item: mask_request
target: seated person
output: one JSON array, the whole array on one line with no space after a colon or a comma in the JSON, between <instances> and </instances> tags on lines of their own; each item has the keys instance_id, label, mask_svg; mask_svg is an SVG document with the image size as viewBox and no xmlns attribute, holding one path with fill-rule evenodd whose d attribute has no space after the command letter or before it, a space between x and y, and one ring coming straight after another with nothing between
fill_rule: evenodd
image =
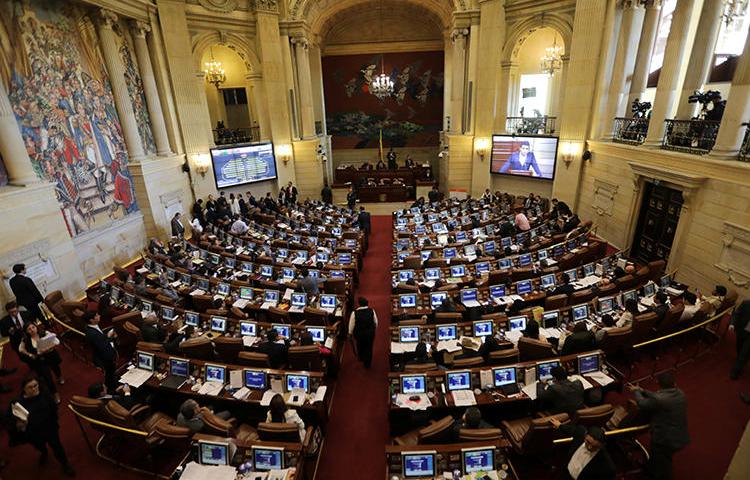
<instances>
[{"instance_id":1,"label":"seated person","mask_svg":"<svg viewBox=\"0 0 750 480\"><path fill-rule=\"evenodd\" d=\"M563 294L567 295L571 295L574 291L574 286L570 282L570 277L566 272L561 275L562 284L556 287L550 294L550 296Z\"/></svg>"},{"instance_id":2,"label":"seated person","mask_svg":"<svg viewBox=\"0 0 750 480\"><path fill-rule=\"evenodd\" d=\"M380 159L377 163L375 168L377 169L375 170L384 170L387 168L385 163L384 163L382 159Z\"/></svg>"},{"instance_id":3,"label":"seated person","mask_svg":"<svg viewBox=\"0 0 750 480\"><path fill-rule=\"evenodd\" d=\"M268 355L270 364L272 368L277 369L282 367L287 363L288 355L288 346L285 339L279 341L278 336L278 332L272 328L266 331L266 341L259 344L256 350L260 353L264 353Z\"/></svg>"},{"instance_id":4,"label":"seated person","mask_svg":"<svg viewBox=\"0 0 750 480\"><path fill-rule=\"evenodd\" d=\"M666 293L659 291L654 296L654 305L651 310L658 316L655 323L655 327L657 327L661 324L669 310L668 297Z\"/></svg>"},{"instance_id":5,"label":"seated person","mask_svg":"<svg viewBox=\"0 0 750 480\"><path fill-rule=\"evenodd\" d=\"M300 438L300 442L303 442L305 437L305 425L303 421L299 416L296 410L288 408L285 402L284 397L280 394L276 394L271 399L265 422L297 424Z\"/></svg>"},{"instance_id":6,"label":"seated person","mask_svg":"<svg viewBox=\"0 0 750 480\"><path fill-rule=\"evenodd\" d=\"M568 478L579 480L614 480L617 476L617 469L605 446L606 438L604 431L601 427L595 426L585 427L581 425L567 424L563 425L552 416L548 421L564 436L572 436L573 440L568 451L569 460L567 466Z\"/></svg>"},{"instance_id":7,"label":"seated person","mask_svg":"<svg viewBox=\"0 0 750 480\"><path fill-rule=\"evenodd\" d=\"M109 394L106 386L102 383L93 383L88 388L88 398L102 400L105 404L110 400L114 400L123 407L129 410L138 403L131 394L131 391L129 385L125 384L118 387L113 394Z\"/></svg>"},{"instance_id":8,"label":"seated person","mask_svg":"<svg viewBox=\"0 0 750 480\"><path fill-rule=\"evenodd\" d=\"M150 312L144 319L140 329L142 340L149 343L160 343L164 342L166 335L164 331L158 326L158 318L154 312Z\"/></svg>"},{"instance_id":9,"label":"seated person","mask_svg":"<svg viewBox=\"0 0 750 480\"><path fill-rule=\"evenodd\" d=\"M717 285L710 296L702 297L699 293L698 298L704 301L708 302L711 308L709 315L713 315L720 307L723 302L724 298L727 294L727 290L725 286Z\"/></svg>"},{"instance_id":10,"label":"seated person","mask_svg":"<svg viewBox=\"0 0 750 480\"><path fill-rule=\"evenodd\" d=\"M614 269L613 273L615 280L631 274L635 273L635 266L632 262L627 262L624 269L618 266Z\"/></svg>"},{"instance_id":11,"label":"seated person","mask_svg":"<svg viewBox=\"0 0 750 480\"><path fill-rule=\"evenodd\" d=\"M179 344L188 339L193 338L195 334L195 330L193 326L189 325L184 328L183 332L176 332L172 333L164 344L164 348L165 352L173 355L177 355L180 353L179 348Z\"/></svg>"},{"instance_id":12,"label":"seated person","mask_svg":"<svg viewBox=\"0 0 750 480\"><path fill-rule=\"evenodd\" d=\"M567 377L567 373L564 367L560 366L556 366L551 369L552 380L545 380L537 382L537 399L543 409L547 410L550 414L567 413L572 416L577 410L585 407L584 402L584 387L580 380L570 381Z\"/></svg>"},{"instance_id":13,"label":"seated person","mask_svg":"<svg viewBox=\"0 0 750 480\"><path fill-rule=\"evenodd\" d=\"M138 274L134 279L135 284L134 289L136 295L143 297L147 297L149 296L146 284L146 280L145 276Z\"/></svg>"},{"instance_id":14,"label":"seated person","mask_svg":"<svg viewBox=\"0 0 750 480\"><path fill-rule=\"evenodd\" d=\"M301 334L300 341L300 346L309 346L316 345L313 337L311 333L306 331ZM321 343L317 343L318 349L321 355L331 355L332 351Z\"/></svg>"},{"instance_id":15,"label":"seated person","mask_svg":"<svg viewBox=\"0 0 750 480\"><path fill-rule=\"evenodd\" d=\"M427 348L427 344L424 340L420 340L415 349L415 353L413 359L407 361L407 364L412 365L434 363L437 361L433 358L433 355L436 351L436 344L431 345L430 349Z\"/></svg>"},{"instance_id":16,"label":"seated person","mask_svg":"<svg viewBox=\"0 0 750 480\"><path fill-rule=\"evenodd\" d=\"M631 298L626 301L624 306L625 310L620 316L616 323L617 327L632 327L635 318L639 313L637 300Z\"/></svg>"},{"instance_id":17,"label":"seated person","mask_svg":"<svg viewBox=\"0 0 750 480\"><path fill-rule=\"evenodd\" d=\"M592 330L594 330L595 337L597 344L602 342L606 336L607 332L612 329L617 327L613 318L610 314L605 314L601 316L601 321L604 326L600 328L596 327Z\"/></svg>"},{"instance_id":18,"label":"seated person","mask_svg":"<svg viewBox=\"0 0 750 480\"><path fill-rule=\"evenodd\" d=\"M455 420L452 427L454 440L455 442L459 442L459 434L461 429L482 429L495 428L490 424L483 420L480 410L476 407L471 407L467 408L461 419Z\"/></svg>"},{"instance_id":19,"label":"seated person","mask_svg":"<svg viewBox=\"0 0 750 480\"><path fill-rule=\"evenodd\" d=\"M682 314L680 318L680 322L690 321L703 304L703 302L699 300L695 294L686 290L683 295L683 301L684 309Z\"/></svg>"},{"instance_id":20,"label":"seated person","mask_svg":"<svg viewBox=\"0 0 750 480\"><path fill-rule=\"evenodd\" d=\"M214 413L206 407L201 407L194 399L188 399L182 403L176 422L177 425L183 427L188 427L194 434L202 431L205 425L203 418L206 414L211 414L224 420L228 420L231 414L227 411L223 411L218 413Z\"/></svg>"},{"instance_id":21,"label":"seated person","mask_svg":"<svg viewBox=\"0 0 750 480\"><path fill-rule=\"evenodd\" d=\"M167 252L163 242L156 238L152 238L149 243L148 249L151 254L162 254L166 256Z\"/></svg>"},{"instance_id":22,"label":"seated person","mask_svg":"<svg viewBox=\"0 0 750 480\"><path fill-rule=\"evenodd\" d=\"M494 335L486 337L478 352L481 357L486 361L487 361L491 352L497 351L503 349L497 340Z\"/></svg>"},{"instance_id":23,"label":"seated person","mask_svg":"<svg viewBox=\"0 0 750 480\"><path fill-rule=\"evenodd\" d=\"M545 336L540 336L540 330L539 323L533 319L530 319L527 324L526 328L522 331L523 337L532 339L540 341L545 343L549 343Z\"/></svg>"},{"instance_id":24,"label":"seated person","mask_svg":"<svg viewBox=\"0 0 750 480\"><path fill-rule=\"evenodd\" d=\"M561 334L560 341L561 347L559 347L561 355L566 355L584 352L596 349L596 340L594 334L587 329L587 325L585 321L579 321L573 325L572 333L564 337Z\"/></svg>"}]
</instances>

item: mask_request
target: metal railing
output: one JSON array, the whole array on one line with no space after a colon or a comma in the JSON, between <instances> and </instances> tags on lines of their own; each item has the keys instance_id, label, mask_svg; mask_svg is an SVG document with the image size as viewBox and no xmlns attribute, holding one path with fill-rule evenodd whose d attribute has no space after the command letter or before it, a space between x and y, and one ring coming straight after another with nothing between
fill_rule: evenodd
<instances>
[{"instance_id":1,"label":"metal railing","mask_svg":"<svg viewBox=\"0 0 750 480\"><path fill-rule=\"evenodd\" d=\"M231 129L227 128L221 129L212 129L213 137L215 145L228 145L255 142L260 139L259 134L259 127L252 127L250 128L243 128Z\"/></svg>"},{"instance_id":2,"label":"metal railing","mask_svg":"<svg viewBox=\"0 0 750 480\"><path fill-rule=\"evenodd\" d=\"M538 117L507 117L506 124L506 130L511 133L518 134L543 134L552 135L556 130L556 117L544 116Z\"/></svg>"},{"instance_id":3,"label":"metal railing","mask_svg":"<svg viewBox=\"0 0 750 480\"><path fill-rule=\"evenodd\" d=\"M739 152L738 159L740 161L746 162L750 162L750 123L743 124L745 127L745 133L743 139L742 145Z\"/></svg>"},{"instance_id":4,"label":"metal railing","mask_svg":"<svg viewBox=\"0 0 750 480\"><path fill-rule=\"evenodd\" d=\"M614 119L613 140L615 142L636 145L642 144L645 140L647 135L649 124L649 118L632 118L618 117Z\"/></svg>"},{"instance_id":5,"label":"metal railing","mask_svg":"<svg viewBox=\"0 0 750 480\"><path fill-rule=\"evenodd\" d=\"M663 149L679 151L701 155L710 152L714 145L716 140L719 128L720 122L716 121L700 120L681 120L669 119L665 121L665 132L662 144Z\"/></svg>"}]
</instances>

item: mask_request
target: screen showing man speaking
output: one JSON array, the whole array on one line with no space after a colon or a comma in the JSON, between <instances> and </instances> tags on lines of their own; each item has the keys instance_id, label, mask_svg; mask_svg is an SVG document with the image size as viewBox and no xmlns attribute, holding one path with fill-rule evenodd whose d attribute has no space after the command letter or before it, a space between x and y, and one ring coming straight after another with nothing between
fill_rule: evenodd
<instances>
[{"instance_id":1,"label":"screen showing man speaking","mask_svg":"<svg viewBox=\"0 0 750 480\"><path fill-rule=\"evenodd\" d=\"M273 179L277 178L276 165L272 143L257 144L212 149L211 153L216 184L218 189L239 185Z\"/></svg>"},{"instance_id":2,"label":"screen showing man speaking","mask_svg":"<svg viewBox=\"0 0 750 480\"><path fill-rule=\"evenodd\" d=\"M492 150L490 166L490 172L497 174L503 174L545 179L554 179L558 138L554 137L493 135L492 140Z\"/></svg>"}]
</instances>

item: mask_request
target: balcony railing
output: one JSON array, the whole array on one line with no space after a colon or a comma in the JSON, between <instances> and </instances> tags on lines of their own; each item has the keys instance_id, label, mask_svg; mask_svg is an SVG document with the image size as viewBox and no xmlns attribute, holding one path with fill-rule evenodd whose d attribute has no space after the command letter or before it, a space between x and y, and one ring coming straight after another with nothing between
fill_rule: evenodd
<instances>
[{"instance_id":1,"label":"balcony railing","mask_svg":"<svg viewBox=\"0 0 750 480\"><path fill-rule=\"evenodd\" d=\"M259 127L253 127L249 128L230 129L226 128L222 129L214 129L213 132L214 143L217 145L226 145L246 143L254 142L259 140Z\"/></svg>"},{"instance_id":2,"label":"balcony railing","mask_svg":"<svg viewBox=\"0 0 750 480\"><path fill-rule=\"evenodd\" d=\"M738 160L746 162L750 162L750 124L745 124L745 133L740 151L739 150Z\"/></svg>"},{"instance_id":3,"label":"balcony railing","mask_svg":"<svg viewBox=\"0 0 750 480\"><path fill-rule=\"evenodd\" d=\"M644 142L647 135L649 124L649 118L629 118L619 117L615 118L613 134L613 141L615 142L636 145L642 144Z\"/></svg>"},{"instance_id":4,"label":"balcony railing","mask_svg":"<svg viewBox=\"0 0 750 480\"><path fill-rule=\"evenodd\" d=\"M541 134L552 135L556 130L556 117L543 116L539 117L507 117L506 124L506 130L511 133L516 134Z\"/></svg>"},{"instance_id":5,"label":"balcony railing","mask_svg":"<svg viewBox=\"0 0 750 480\"><path fill-rule=\"evenodd\" d=\"M680 151L702 155L710 152L714 145L716 140L719 128L720 122L716 121L698 120L665 120L666 126L665 133L662 144L663 149Z\"/></svg>"}]
</instances>

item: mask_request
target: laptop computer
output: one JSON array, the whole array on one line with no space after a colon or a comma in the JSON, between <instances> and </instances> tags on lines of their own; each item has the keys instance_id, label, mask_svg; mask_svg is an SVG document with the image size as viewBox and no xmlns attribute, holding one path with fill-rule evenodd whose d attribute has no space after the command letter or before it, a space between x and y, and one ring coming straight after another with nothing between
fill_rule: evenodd
<instances>
[{"instance_id":1,"label":"laptop computer","mask_svg":"<svg viewBox=\"0 0 750 480\"><path fill-rule=\"evenodd\" d=\"M189 376L189 360L186 359L174 358L169 357L169 375L162 381L161 386L162 387L173 389L179 389L187 380Z\"/></svg>"}]
</instances>

